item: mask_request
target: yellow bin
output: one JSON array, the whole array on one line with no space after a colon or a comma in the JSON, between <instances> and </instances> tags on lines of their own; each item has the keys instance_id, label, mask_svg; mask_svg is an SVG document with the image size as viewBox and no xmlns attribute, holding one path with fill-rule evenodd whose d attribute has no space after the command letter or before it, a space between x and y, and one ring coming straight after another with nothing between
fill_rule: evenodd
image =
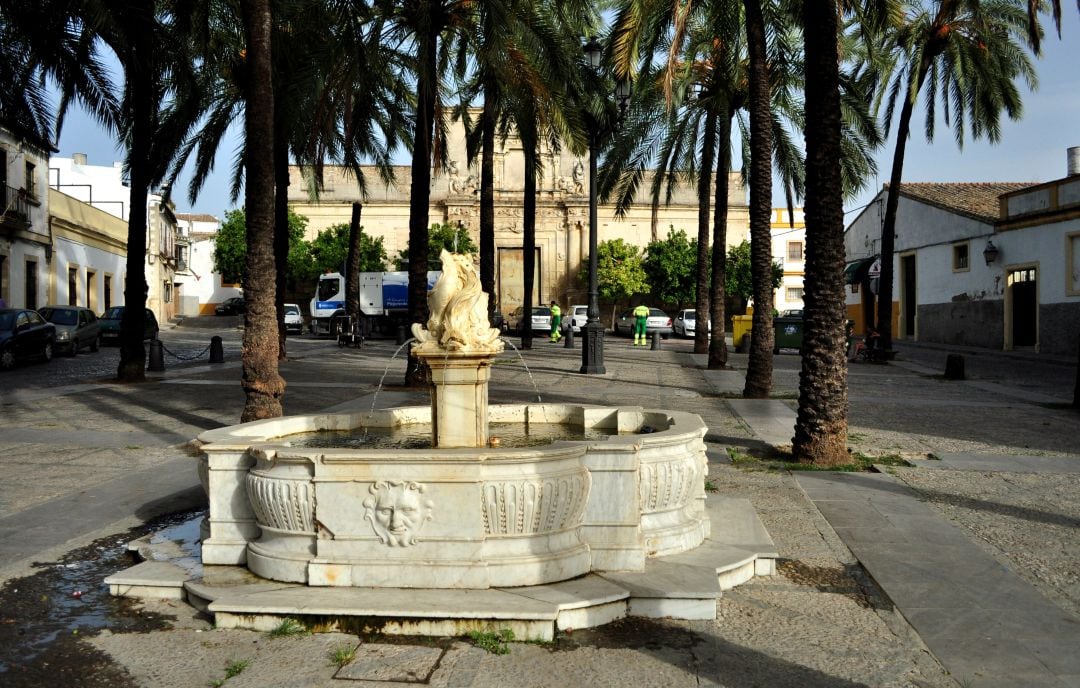
<instances>
[{"instance_id":1,"label":"yellow bin","mask_svg":"<svg viewBox=\"0 0 1080 688\"><path fill-rule=\"evenodd\" d=\"M732 335L733 343L737 350L743 349L743 341L744 337L748 336L752 326L752 307L748 307L745 315L738 315L732 316L733 325L732 326Z\"/></svg>"}]
</instances>

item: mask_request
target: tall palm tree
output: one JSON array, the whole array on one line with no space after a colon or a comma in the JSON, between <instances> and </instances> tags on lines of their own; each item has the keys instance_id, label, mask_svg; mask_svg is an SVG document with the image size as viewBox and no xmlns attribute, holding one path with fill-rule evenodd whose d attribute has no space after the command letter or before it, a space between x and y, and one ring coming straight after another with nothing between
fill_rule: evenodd
<instances>
[{"instance_id":1,"label":"tall palm tree","mask_svg":"<svg viewBox=\"0 0 1080 688\"><path fill-rule=\"evenodd\" d=\"M947 124L951 124L957 144L962 147L967 129L975 140L985 135L992 143L1000 139L1000 120L1003 113L1015 121L1022 115L1022 101L1015 82L1022 78L1033 91L1038 81L1030 61L1020 44L1027 36L1028 22L1024 7L1016 0L931 0L908 4L905 20L887 34L887 46L893 50L882 66L882 89L888 88L884 123L888 129L899 101L900 110L896 125L896 139L881 238L881 269L878 295L877 326L884 348L891 348L893 304L893 263L897 212L907 140L915 105L925 88L926 113L925 132L928 142L933 140L938 98Z\"/></svg>"},{"instance_id":2,"label":"tall palm tree","mask_svg":"<svg viewBox=\"0 0 1080 688\"><path fill-rule=\"evenodd\" d=\"M374 161L383 182L393 181L391 155L406 124L407 86L395 76L402 69L402 56L395 46L382 44L384 20L368 8L341 1L326 0L315 3L278 2L273 32L275 203L275 261L278 271L275 302L278 320L279 358L284 358L283 290L288 242L287 200L290 156L309 176L311 193L318 195L325 163L336 161L348 166L357 180L361 199L367 195L367 180L360 163ZM229 3L209 3L198 17L202 87L200 91L203 125L184 145L173 167L173 181L190 157L194 159L194 170L187 194L193 203L212 168L228 126L243 114L246 75L244 69L242 23L237 9ZM232 199L236 201L243 183L243 148L233 169Z\"/></svg>"},{"instance_id":3,"label":"tall palm tree","mask_svg":"<svg viewBox=\"0 0 1080 688\"><path fill-rule=\"evenodd\" d=\"M138 381L144 379L146 354L143 341L147 287L144 260L147 247L147 205L150 189L164 180L172 160L199 116L190 93L199 87L193 72L187 18L189 7L184 1L153 3L126 1L85 0L73 5L76 15L115 55L123 72L124 80L117 121L121 140L127 150L126 165L130 180L125 298L125 309L121 324L119 380Z\"/></svg>"},{"instance_id":4,"label":"tall palm tree","mask_svg":"<svg viewBox=\"0 0 1080 688\"><path fill-rule=\"evenodd\" d=\"M281 399L286 388L278 370L278 343L275 299L276 272L274 254L274 139L274 83L272 65L272 15L269 0L242 0L242 14L246 40L245 139L245 195L247 259L244 289L247 308L243 338L243 363L242 386L247 396L241 422L282 416Z\"/></svg>"},{"instance_id":5,"label":"tall palm tree","mask_svg":"<svg viewBox=\"0 0 1080 688\"><path fill-rule=\"evenodd\" d=\"M874 169L866 148L880 146L881 138L868 108L871 79L857 65L872 62L881 25L895 13L888 3L853 8L858 18L853 31L838 34L838 6L825 1L804 5L800 21L806 40L806 222L807 244L804 286L804 331L799 401L792 452L799 460L826 465L844 464L853 460L846 451L847 419L846 315L844 301L843 197L856 193ZM853 70L842 69L841 60L857 64Z\"/></svg>"},{"instance_id":6,"label":"tall palm tree","mask_svg":"<svg viewBox=\"0 0 1080 688\"><path fill-rule=\"evenodd\" d=\"M613 35L617 70L629 71L638 53L646 65L654 54L667 53L667 67L651 73L643 66L640 82L653 85L653 91L637 88L635 110L643 116L622 131L621 140L631 147L613 155L614 170L602 188L609 189L612 180L617 180L620 196L617 208L626 209L647 167L653 164L652 151L657 151L658 169L652 187L654 208L666 184L668 195L679 180L697 180L699 203L697 320L704 323L711 319L715 329L710 341L707 327L700 328L694 347L699 352L711 351L710 367L726 366L723 320L723 261L726 250L726 232L728 172L730 168L730 134L733 119L748 103L746 42L743 37L741 3L718 3L696 5L697 13L691 16L681 15L665 5L650 5L647 9L628 2L616 21ZM802 120L801 110L793 98L778 98L767 109L771 158L767 156L768 175L760 175L771 188L773 159L783 178L788 197L801 192L801 158L786 129ZM716 228L711 260L708 253L713 166L716 144L722 149L717 159L724 161L716 170L716 212L712 220ZM667 120L646 112L662 102L676 115ZM752 167L750 147L743 147L744 169ZM771 219L771 191L766 191L767 205L766 230ZM701 92L696 100L686 95L695 85ZM739 119L744 141L750 140L745 123ZM786 41L774 40L772 50L785 48ZM785 95L783 88L768 88L770 95ZM696 142L699 136L705 141L700 147L700 161ZM765 353L771 361L771 345ZM714 277L708 277L710 262ZM776 72L781 79L787 72Z\"/></svg>"},{"instance_id":7,"label":"tall palm tree","mask_svg":"<svg viewBox=\"0 0 1080 688\"><path fill-rule=\"evenodd\" d=\"M838 8L834 0L806 0L803 4L803 33L805 38L806 108L806 200L804 205L807 241L804 288L804 340L799 402L792 453L797 459L823 465L843 464L851 460L847 452L847 366L844 343L846 332L843 270L844 266L841 110L839 56L837 49L839 30Z\"/></svg>"}]
</instances>

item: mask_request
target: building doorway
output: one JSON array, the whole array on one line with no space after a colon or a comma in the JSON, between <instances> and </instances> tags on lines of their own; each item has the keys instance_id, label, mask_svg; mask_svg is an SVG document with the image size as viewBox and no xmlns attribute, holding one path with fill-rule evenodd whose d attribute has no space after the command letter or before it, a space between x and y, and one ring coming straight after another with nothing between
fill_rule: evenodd
<instances>
[{"instance_id":1,"label":"building doorway","mask_svg":"<svg viewBox=\"0 0 1080 688\"><path fill-rule=\"evenodd\" d=\"M1038 336L1038 319L1037 271L1035 266L1030 266L1008 271L1008 307L1011 321L1009 331L1012 347L1036 347Z\"/></svg>"},{"instance_id":2,"label":"building doorway","mask_svg":"<svg viewBox=\"0 0 1080 688\"><path fill-rule=\"evenodd\" d=\"M520 248L498 248L498 280L497 289L499 301L498 308L505 316L524 304L524 250ZM541 253L540 248L536 247L534 270L532 305L538 306L544 303L540 287L541 263Z\"/></svg>"},{"instance_id":3,"label":"building doorway","mask_svg":"<svg viewBox=\"0 0 1080 688\"><path fill-rule=\"evenodd\" d=\"M916 254L903 255L900 260L901 295L900 312L900 337L915 338L916 332L917 299L916 262Z\"/></svg>"}]
</instances>

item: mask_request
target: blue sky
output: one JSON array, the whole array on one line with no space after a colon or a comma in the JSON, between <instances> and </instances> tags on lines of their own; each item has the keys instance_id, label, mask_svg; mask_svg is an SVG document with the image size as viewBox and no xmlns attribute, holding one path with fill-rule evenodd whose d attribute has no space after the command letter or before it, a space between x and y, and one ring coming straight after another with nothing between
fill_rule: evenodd
<instances>
[{"instance_id":1,"label":"blue sky","mask_svg":"<svg viewBox=\"0 0 1080 688\"><path fill-rule=\"evenodd\" d=\"M995 146L983 141L967 140L962 151L957 148L950 131L939 118L934 144L927 143L923 134L923 114L916 112L908 145L903 178L908 182L1050 181L1066 175L1066 148L1080 145L1080 44L1080 12L1068 2L1064 2L1061 40L1050 29L1045 39L1043 57L1035 62L1040 86L1034 94L1024 88L1024 116L1020 122L1006 121L1002 126L1002 141ZM224 211L236 206L229 199L230 171L241 132L239 126L234 126L218 159L214 173L193 206L186 199L187 176L181 177L176 196L178 212L208 213L223 217ZM60 156L68 157L77 152L88 153L90 164L107 165L122 158L122 152L112 139L81 111L75 108L69 115L58 146ZM845 205L847 221L853 220L858 208L868 203L888 178L895 139L891 139L876 155L880 174L869 182L867 189ZM783 198L777 195L773 205L783 206Z\"/></svg>"}]
</instances>

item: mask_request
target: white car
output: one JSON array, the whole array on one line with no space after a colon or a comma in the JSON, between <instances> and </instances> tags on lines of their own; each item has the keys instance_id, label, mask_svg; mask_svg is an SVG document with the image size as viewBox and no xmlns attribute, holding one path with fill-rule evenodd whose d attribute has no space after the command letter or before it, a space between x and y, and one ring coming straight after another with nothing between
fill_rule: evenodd
<instances>
[{"instance_id":1,"label":"white car","mask_svg":"<svg viewBox=\"0 0 1080 688\"><path fill-rule=\"evenodd\" d=\"M587 323L587 305L572 305L569 310L569 320L574 332L577 333L581 332L581 328Z\"/></svg>"},{"instance_id":2,"label":"white car","mask_svg":"<svg viewBox=\"0 0 1080 688\"><path fill-rule=\"evenodd\" d=\"M696 331L696 309L684 309L679 311L676 317L673 321L672 327L675 334L689 338L695 337ZM711 320L708 332L711 331Z\"/></svg>"},{"instance_id":3,"label":"white car","mask_svg":"<svg viewBox=\"0 0 1080 688\"><path fill-rule=\"evenodd\" d=\"M646 323L646 335L651 336L653 332L659 332L662 339L667 339L672 333L672 320L663 310L656 308L650 308ZM614 336L624 335L628 337L633 335L633 327L636 319L633 314L633 309L627 309L616 318L613 325Z\"/></svg>"},{"instance_id":4,"label":"white car","mask_svg":"<svg viewBox=\"0 0 1080 688\"><path fill-rule=\"evenodd\" d=\"M286 332L299 334L303 332L304 320L299 305L290 303L284 304L284 321Z\"/></svg>"}]
</instances>

